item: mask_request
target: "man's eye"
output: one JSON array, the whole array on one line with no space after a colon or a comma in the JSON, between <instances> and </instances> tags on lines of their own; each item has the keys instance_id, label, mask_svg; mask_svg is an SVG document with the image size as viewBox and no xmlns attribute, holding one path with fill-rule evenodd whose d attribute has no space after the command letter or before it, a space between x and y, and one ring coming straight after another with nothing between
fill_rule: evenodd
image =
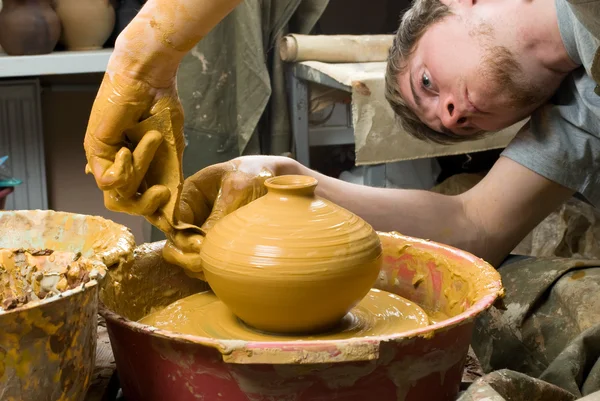
<instances>
[{"instance_id":1,"label":"man's eye","mask_svg":"<svg viewBox=\"0 0 600 401\"><path fill-rule=\"evenodd\" d=\"M422 84L424 88L429 89L431 88L431 82L428 76L424 73L422 76Z\"/></svg>"}]
</instances>

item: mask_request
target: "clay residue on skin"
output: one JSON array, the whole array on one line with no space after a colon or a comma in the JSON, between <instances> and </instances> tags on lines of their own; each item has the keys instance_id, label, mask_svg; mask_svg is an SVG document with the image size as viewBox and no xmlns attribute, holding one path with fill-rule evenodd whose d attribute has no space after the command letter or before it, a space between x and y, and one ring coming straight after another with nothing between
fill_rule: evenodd
<instances>
[{"instance_id":1,"label":"clay residue on skin","mask_svg":"<svg viewBox=\"0 0 600 401\"><path fill-rule=\"evenodd\" d=\"M268 194L224 217L208 232L201 249L202 265L206 279L217 296L244 322L263 331L282 333L305 333L318 332L335 324L368 293L379 273L382 262L382 252L379 238L371 226L353 213L315 195L317 180L309 176L286 175L267 179Z\"/></svg>"},{"instance_id":2,"label":"clay residue on skin","mask_svg":"<svg viewBox=\"0 0 600 401\"><path fill-rule=\"evenodd\" d=\"M232 161L213 165L203 169L187 179L184 183L181 195L179 215L180 219L175 230L166 233L168 241L162 254L168 262L183 267L190 276L204 279L200 254L204 238L204 234L225 216L264 195L266 191L263 183L275 173L258 163L243 163L239 160Z\"/></svg>"},{"instance_id":3,"label":"clay residue on skin","mask_svg":"<svg viewBox=\"0 0 600 401\"><path fill-rule=\"evenodd\" d=\"M183 181L181 162L184 148L183 127L183 112L174 88L158 90L143 82L134 80L120 73L106 75L101 86L89 121L84 144L88 161L86 172L94 172L98 187L104 191L105 206L110 210L140 215L152 215L162 206L169 221L173 219L174 210L173 205L177 204ZM151 167L160 162L167 164L160 175ZM150 182L144 181L150 171Z\"/></svg>"},{"instance_id":4,"label":"clay residue on skin","mask_svg":"<svg viewBox=\"0 0 600 401\"><path fill-rule=\"evenodd\" d=\"M81 253L63 252L55 252L51 250L0 249L0 312L7 311L23 306L31 302L52 298L67 290L75 288L92 280L103 277L105 273L104 266L81 257Z\"/></svg>"},{"instance_id":5,"label":"clay residue on skin","mask_svg":"<svg viewBox=\"0 0 600 401\"><path fill-rule=\"evenodd\" d=\"M374 289L347 315L332 329L326 332L310 335L291 335L269 334L252 329L236 318L224 304L211 292L195 294L179 300L159 311L140 319L140 323L150 325L161 329L184 334L223 340L262 341L297 341L355 339L395 334L427 326L430 322L425 312L415 304L393 294Z\"/></svg>"}]
</instances>

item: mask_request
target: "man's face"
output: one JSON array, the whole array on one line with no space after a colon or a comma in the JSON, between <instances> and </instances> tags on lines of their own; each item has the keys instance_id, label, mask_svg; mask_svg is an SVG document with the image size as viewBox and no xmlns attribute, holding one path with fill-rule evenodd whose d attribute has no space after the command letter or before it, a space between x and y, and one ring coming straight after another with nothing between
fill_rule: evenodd
<instances>
[{"instance_id":1,"label":"man's face","mask_svg":"<svg viewBox=\"0 0 600 401\"><path fill-rule=\"evenodd\" d=\"M439 132L449 131L459 135L472 135L485 131L496 131L507 127L528 116L541 103L543 95L529 84L523 78L519 65L508 50L498 44L492 28L488 25L470 21L458 15L452 15L430 27L421 38L417 44L405 70L398 78L403 97L421 120L431 128Z\"/></svg>"}]
</instances>

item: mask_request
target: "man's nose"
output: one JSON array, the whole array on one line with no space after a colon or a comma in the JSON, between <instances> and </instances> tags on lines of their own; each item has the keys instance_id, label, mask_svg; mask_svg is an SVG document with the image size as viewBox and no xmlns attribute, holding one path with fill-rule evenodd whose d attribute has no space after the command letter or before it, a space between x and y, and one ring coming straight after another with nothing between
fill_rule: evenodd
<instances>
[{"instance_id":1,"label":"man's nose","mask_svg":"<svg viewBox=\"0 0 600 401\"><path fill-rule=\"evenodd\" d=\"M451 97L447 97L443 102L441 102L439 113L439 117L442 123L447 129L451 129L458 128L464 126L467 122L467 117L465 111L460 109L456 107L455 103Z\"/></svg>"}]
</instances>

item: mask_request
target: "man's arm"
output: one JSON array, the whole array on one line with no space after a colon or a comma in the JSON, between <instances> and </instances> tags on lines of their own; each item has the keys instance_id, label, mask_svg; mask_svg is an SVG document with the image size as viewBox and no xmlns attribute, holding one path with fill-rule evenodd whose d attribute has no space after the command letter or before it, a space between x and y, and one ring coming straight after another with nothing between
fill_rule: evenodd
<instances>
[{"instance_id":1,"label":"man's arm","mask_svg":"<svg viewBox=\"0 0 600 401\"><path fill-rule=\"evenodd\" d=\"M133 78L143 78L147 83L156 88L169 86L174 78L178 67L182 59L195 45L239 4L242 0L149 0L126 28L119 36L112 56L127 74L131 74Z\"/></svg>"},{"instance_id":2,"label":"man's arm","mask_svg":"<svg viewBox=\"0 0 600 401\"><path fill-rule=\"evenodd\" d=\"M318 194L358 214L380 231L397 231L410 236L430 239L466 250L495 265L499 264L529 232L547 216L572 195L573 191L551 181L507 158L501 157L484 179L472 189L458 196L448 196L426 191L377 188L372 188L345 182L317 173L294 162L285 163L277 174L303 174L315 176L319 181Z\"/></svg>"}]
</instances>

